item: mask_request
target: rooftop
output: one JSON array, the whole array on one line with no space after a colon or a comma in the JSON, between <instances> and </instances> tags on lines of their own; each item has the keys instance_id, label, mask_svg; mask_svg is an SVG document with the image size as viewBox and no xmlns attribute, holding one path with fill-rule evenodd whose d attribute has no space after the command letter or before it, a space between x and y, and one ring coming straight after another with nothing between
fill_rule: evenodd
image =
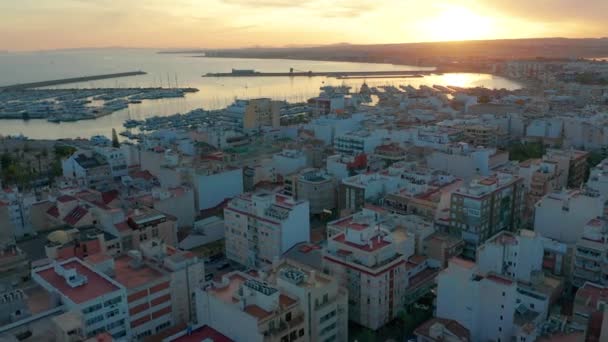
<instances>
[{"instance_id":1,"label":"rooftop","mask_svg":"<svg viewBox=\"0 0 608 342\"><path fill-rule=\"evenodd\" d=\"M211 327L205 325L192 331L186 333L178 337L173 337L167 340L170 342L199 342L203 341L216 342L232 342L233 340L227 337Z\"/></svg>"},{"instance_id":2,"label":"rooftop","mask_svg":"<svg viewBox=\"0 0 608 342\"><path fill-rule=\"evenodd\" d=\"M59 264L66 270L74 269L78 275L86 277L87 281L83 284L79 286L71 286L64 277L56 272L52 265L39 269L34 269L34 273L64 296L68 298L76 304L84 303L104 295L111 293L120 289L119 287L109 280L78 259L73 258Z\"/></svg>"},{"instance_id":3,"label":"rooftop","mask_svg":"<svg viewBox=\"0 0 608 342\"><path fill-rule=\"evenodd\" d=\"M132 263L134 260L128 256L122 256L114 259L115 270L115 280L120 283L128 289L132 289L137 288L143 285L148 284L162 278L164 275L160 272L142 263L138 266L134 267L135 263Z\"/></svg>"}]
</instances>

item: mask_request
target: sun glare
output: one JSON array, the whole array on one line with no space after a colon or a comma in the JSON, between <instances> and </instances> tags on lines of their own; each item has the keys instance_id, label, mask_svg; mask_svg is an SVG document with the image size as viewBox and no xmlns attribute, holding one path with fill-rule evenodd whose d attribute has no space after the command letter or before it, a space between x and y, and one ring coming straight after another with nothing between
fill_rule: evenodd
<instances>
[{"instance_id":1,"label":"sun glare","mask_svg":"<svg viewBox=\"0 0 608 342\"><path fill-rule=\"evenodd\" d=\"M492 36L493 32L492 20L488 17L481 16L464 7L455 7L451 6L445 8L436 16L430 18L423 21L421 27L428 40L443 41L452 41L478 39L484 39Z\"/></svg>"}]
</instances>

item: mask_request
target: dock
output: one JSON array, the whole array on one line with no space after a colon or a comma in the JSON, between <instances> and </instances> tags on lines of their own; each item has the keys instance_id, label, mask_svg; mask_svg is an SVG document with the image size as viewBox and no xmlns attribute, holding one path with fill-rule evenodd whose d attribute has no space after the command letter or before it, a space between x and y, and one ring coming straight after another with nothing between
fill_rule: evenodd
<instances>
[{"instance_id":1,"label":"dock","mask_svg":"<svg viewBox=\"0 0 608 342\"><path fill-rule=\"evenodd\" d=\"M131 71L133 72L128 72L108 74L87 76L78 77L36 82L18 84L6 86L1 86L0 91L9 90L18 90L35 88L52 86L91 81L116 78L135 76L144 75L148 73L141 71Z\"/></svg>"},{"instance_id":2,"label":"dock","mask_svg":"<svg viewBox=\"0 0 608 342\"><path fill-rule=\"evenodd\" d=\"M207 73L201 77L333 77L337 78L356 77L375 77L377 78L383 76L400 77L421 77L425 75L429 75L438 71L403 70L383 71L343 71L325 72L303 71L277 72L259 72L252 70L238 70L234 69L229 73Z\"/></svg>"}]
</instances>

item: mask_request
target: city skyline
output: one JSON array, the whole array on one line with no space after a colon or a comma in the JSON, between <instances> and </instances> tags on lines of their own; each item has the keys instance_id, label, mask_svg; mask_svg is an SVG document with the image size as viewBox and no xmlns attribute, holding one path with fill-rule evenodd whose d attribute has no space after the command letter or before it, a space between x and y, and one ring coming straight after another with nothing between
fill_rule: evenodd
<instances>
[{"instance_id":1,"label":"city skyline","mask_svg":"<svg viewBox=\"0 0 608 342\"><path fill-rule=\"evenodd\" d=\"M72 0L42 1L4 1L0 6L0 50L15 51L26 51L117 46L139 48L232 48L258 46L320 45L346 42L354 44L372 44L497 39L555 37L579 38L607 36L608 26L601 16L608 11L608 3L600 0L586 1L582 3L569 0L528 2L524 1L435 0L427 1L393 0L380 3L369 0L332 1L306 0L297 3L285 0L206 0L202 1L184 0L173 1L157 0L145 0L134 3L112 0Z\"/></svg>"}]
</instances>

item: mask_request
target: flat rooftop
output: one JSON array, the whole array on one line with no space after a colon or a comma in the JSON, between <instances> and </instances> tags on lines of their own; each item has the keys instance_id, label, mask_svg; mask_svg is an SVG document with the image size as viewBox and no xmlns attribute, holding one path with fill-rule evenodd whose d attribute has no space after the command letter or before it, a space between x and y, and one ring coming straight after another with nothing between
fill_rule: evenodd
<instances>
[{"instance_id":1,"label":"flat rooftop","mask_svg":"<svg viewBox=\"0 0 608 342\"><path fill-rule=\"evenodd\" d=\"M114 259L115 275L114 279L128 289L133 289L155 281L163 277L163 273L156 270L142 263L140 267L134 268L129 263L133 260L127 256L122 256Z\"/></svg>"},{"instance_id":2,"label":"flat rooftop","mask_svg":"<svg viewBox=\"0 0 608 342\"><path fill-rule=\"evenodd\" d=\"M75 269L78 274L87 277L87 282L81 286L73 287L68 284L64 277L56 273L52 265L43 269L34 270L34 273L64 296L68 298L76 304L84 303L106 294L111 293L120 289L117 285L105 278L78 259L71 259L61 264L64 269Z\"/></svg>"}]
</instances>

